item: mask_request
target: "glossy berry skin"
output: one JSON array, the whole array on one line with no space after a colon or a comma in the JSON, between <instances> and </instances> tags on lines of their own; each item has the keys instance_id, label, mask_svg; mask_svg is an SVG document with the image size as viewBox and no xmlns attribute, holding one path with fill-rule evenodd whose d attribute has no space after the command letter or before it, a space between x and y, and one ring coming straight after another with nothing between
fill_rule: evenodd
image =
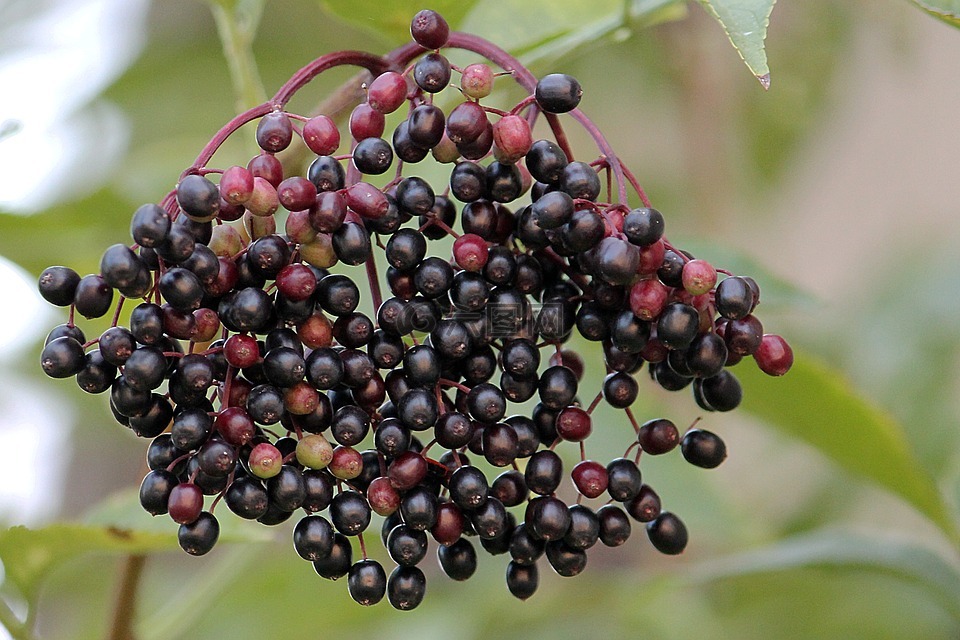
<instances>
[{"instance_id":1,"label":"glossy berry skin","mask_svg":"<svg viewBox=\"0 0 960 640\"><path fill-rule=\"evenodd\" d=\"M438 546L438 559L445 574L453 580L462 581L469 579L475 573L477 566L477 556L473 544L465 538L461 538L450 546Z\"/></svg>"},{"instance_id":2,"label":"glossy berry skin","mask_svg":"<svg viewBox=\"0 0 960 640\"><path fill-rule=\"evenodd\" d=\"M624 502L632 499L640 492L642 485L642 477L636 463L631 460L623 458L619 458L609 462L606 468L608 480L607 491L613 500Z\"/></svg>"},{"instance_id":3,"label":"glossy berry skin","mask_svg":"<svg viewBox=\"0 0 960 640\"><path fill-rule=\"evenodd\" d=\"M659 514L657 518L647 524L647 533L651 542L657 550L664 554L675 555L682 553L688 542L688 534L685 524L675 515L666 511Z\"/></svg>"},{"instance_id":4,"label":"glossy berry skin","mask_svg":"<svg viewBox=\"0 0 960 640\"><path fill-rule=\"evenodd\" d=\"M526 565L522 565L512 560L507 566L506 573L506 584L511 594L521 600L525 600L532 596L537 590L539 583L539 572L536 564Z\"/></svg>"},{"instance_id":5,"label":"glossy berry skin","mask_svg":"<svg viewBox=\"0 0 960 640\"><path fill-rule=\"evenodd\" d=\"M617 506L610 504L602 507L597 511L597 515L599 522L599 539L605 546L614 547L622 545L630 536L632 527L629 518L625 512Z\"/></svg>"},{"instance_id":6,"label":"glossy berry skin","mask_svg":"<svg viewBox=\"0 0 960 640\"><path fill-rule=\"evenodd\" d=\"M420 88L429 93L436 93L442 90L450 83L451 69L449 61L442 55L438 53L431 53L419 59L414 66L413 79Z\"/></svg>"},{"instance_id":7,"label":"glossy berry skin","mask_svg":"<svg viewBox=\"0 0 960 640\"><path fill-rule=\"evenodd\" d=\"M559 486L562 476L563 462L556 453L550 450L541 450L531 456L527 463L524 473L525 486L531 491L541 495L548 495L554 492Z\"/></svg>"},{"instance_id":8,"label":"glossy berry skin","mask_svg":"<svg viewBox=\"0 0 960 640\"><path fill-rule=\"evenodd\" d=\"M348 582L348 590L351 597L359 604L366 606L371 606L380 602L385 594L387 586L387 579L385 571L378 561L370 559L359 561L351 566L347 574Z\"/></svg>"},{"instance_id":9,"label":"glossy berry skin","mask_svg":"<svg viewBox=\"0 0 960 640\"><path fill-rule=\"evenodd\" d=\"M464 465L455 470L451 476L449 482L450 497L457 505L466 510L476 509L484 504L487 498L488 486L486 478L482 471L476 467L468 465Z\"/></svg>"},{"instance_id":10,"label":"glossy berry skin","mask_svg":"<svg viewBox=\"0 0 960 640\"><path fill-rule=\"evenodd\" d=\"M216 216L220 207L220 192L216 185L206 178L195 174L186 176L177 187L177 201L184 213L199 221L209 220Z\"/></svg>"},{"instance_id":11,"label":"glossy berry skin","mask_svg":"<svg viewBox=\"0 0 960 640\"><path fill-rule=\"evenodd\" d=\"M681 450L684 458L693 465L703 468L711 469L720 465L727 456L726 447L722 439L714 433L700 429L689 430L685 435L681 443Z\"/></svg>"},{"instance_id":12,"label":"glossy berry skin","mask_svg":"<svg viewBox=\"0 0 960 640\"><path fill-rule=\"evenodd\" d=\"M638 441L644 452L653 455L658 455L666 453L674 449L680 441L680 434L673 422L665 419L655 419L646 422L641 426L638 435Z\"/></svg>"},{"instance_id":13,"label":"glossy berry skin","mask_svg":"<svg viewBox=\"0 0 960 640\"><path fill-rule=\"evenodd\" d=\"M607 490L609 480L606 468L598 462L589 460L584 460L575 465L571 472L571 477L575 486L580 493L588 498L597 498Z\"/></svg>"},{"instance_id":14,"label":"glossy berry skin","mask_svg":"<svg viewBox=\"0 0 960 640\"><path fill-rule=\"evenodd\" d=\"M64 336L50 341L44 348L40 356L41 367L48 376L55 378L65 378L78 374L83 368L85 364L85 355L81 344L72 338Z\"/></svg>"},{"instance_id":15,"label":"glossy berry skin","mask_svg":"<svg viewBox=\"0 0 960 640\"><path fill-rule=\"evenodd\" d=\"M571 403L577 392L577 378L569 368L559 365L548 368L540 377L538 388L541 401L546 408L556 410L562 409Z\"/></svg>"},{"instance_id":16,"label":"glossy berry skin","mask_svg":"<svg viewBox=\"0 0 960 640\"><path fill-rule=\"evenodd\" d=\"M445 19L436 11L425 9L418 12L412 20L410 29L411 35L416 42L427 49L438 49L446 45L449 34L449 27Z\"/></svg>"},{"instance_id":17,"label":"glossy berry skin","mask_svg":"<svg viewBox=\"0 0 960 640\"><path fill-rule=\"evenodd\" d=\"M401 566L415 566L424 558L427 552L427 536L424 531L414 529L404 524L400 524L392 529L387 538L386 546L391 558Z\"/></svg>"},{"instance_id":18,"label":"glossy berry skin","mask_svg":"<svg viewBox=\"0 0 960 640\"><path fill-rule=\"evenodd\" d=\"M781 336L773 334L764 334L759 345L753 356L760 369L771 376L782 376L792 367L794 357L791 347Z\"/></svg>"},{"instance_id":19,"label":"glossy berry skin","mask_svg":"<svg viewBox=\"0 0 960 640\"><path fill-rule=\"evenodd\" d=\"M284 113L277 111L265 115L258 124L256 135L257 142L264 151L275 153L286 149L292 140L293 136L292 124L289 117Z\"/></svg>"},{"instance_id":20,"label":"glossy berry skin","mask_svg":"<svg viewBox=\"0 0 960 640\"><path fill-rule=\"evenodd\" d=\"M352 547L348 538L342 534L336 533L334 537L334 543L330 554L325 558L313 562L316 571L320 576L331 580L336 580L348 574L349 570L352 565Z\"/></svg>"},{"instance_id":21,"label":"glossy berry skin","mask_svg":"<svg viewBox=\"0 0 960 640\"><path fill-rule=\"evenodd\" d=\"M139 492L139 499L142 507L153 516L167 514L170 493L179 482L174 474L164 469L150 471L143 479Z\"/></svg>"},{"instance_id":22,"label":"glossy berry skin","mask_svg":"<svg viewBox=\"0 0 960 640\"><path fill-rule=\"evenodd\" d=\"M303 139L308 148L317 155L329 155L335 153L340 143L340 133L332 119L324 115L320 115L312 118L303 124Z\"/></svg>"},{"instance_id":23,"label":"glossy berry skin","mask_svg":"<svg viewBox=\"0 0 960 640\"><path fill-rule=\"evenodd\" d=\"M200 515L203 505L203 494L197 485L190 483L182 483L173 487L170 494L167 507L170 517L179 524L188 524L195 521Z\"/></svg>"},{"instance_id":24,"label":"glossy berry skin","mask_svg":"<svg viewBox=\"0 0 960 640\"><path fill-rule=\"evenodd\" d=\"M556 421L556 427L558 435L566 441L580 442L586 439L592 433L592 422L589 414L581 408L573 406L562 409L558 415Z\"/></svg>"},{"instance_id":25,"label":"glossy berry skin","mask_svg":"<svg viewBox=\"0 0 960 640\"><path fill-rule=\"evenodd\" d=\"M657 322L657 337L664 344L675 349L686 349L696 336L698 331L700 319L697 310L692 306L681 303L671 303L663 310Z\"/></svg>"},{"instance_id":26,"label":"glossy berry skin","mask_svg":"<svg viewBox=\"0 0 960 640\"><path fill-rule=\"evenodd\" d=\"M397 566L391 573L387 582L387 594L390 604L396 609L404 611L415 609L422 602L426 591L426 579L422 571L416 567Z\"/></svg>"},{"instance_id":27,"label":"glossy berry skin","mask_svg":"<svg viewBox=\"0 0 960 640\"><path fill-rule=\"evenodd\" d=\"M725 318L736 320L746 317L753 310L754 304L753 292L746 280L740 277L729 277L720 282L716 287L715 302L718 313Z\"/></svg>"},{"instance_id":28,"label":"glossy berry skin","mask_svg":"<svg viewBox=\"0 0 960 640\"><path fill-rule=\"evenodd\" d=\"M187 553L194 556L199 556L208 553L214 546L219 538L220 528L219 523L214 515L208 512L204 511L192 522L180 525L178 532L178 541L181 548Z\"/></svg>"},{"instance_id":29,"label":"glossy berry skin","mask_svg":"<svg viewBox=\"0 0 960 640\"><path fill-rule=\"evenodd\" d=\"M52 304L63 307L68 306L73 302L77 286L80 281L80 276L71 268L60 266L52 266L44 270L39 277L38 287L42 297Z\"/></svg>"},{"instance_id":30,"label":"glossy berry skin","mask_svg":"<svg viewBox=\"0 0 960 640\"><path fill-rule=\"evenodd\" d=\"M540 79L536 86L535 95L538 105L545 111L549 113L564 113L572 110L577 107L582 96L582 88L576 79L566 74L550 74Z\"/></svg>"},{"instance_id":31,"label":"glossy berry skin","mask_svg":"<svg viewBox=\"0 0 960 640\"><path fill-rule=\"evenodd\" d=\"M316 561L329 557L333 550L335 537L333 527L323 516L310 515L301 519L297 524L294 530L293 537L294 548L303 559L310 561Z\"/></svg>"}]
</instances>

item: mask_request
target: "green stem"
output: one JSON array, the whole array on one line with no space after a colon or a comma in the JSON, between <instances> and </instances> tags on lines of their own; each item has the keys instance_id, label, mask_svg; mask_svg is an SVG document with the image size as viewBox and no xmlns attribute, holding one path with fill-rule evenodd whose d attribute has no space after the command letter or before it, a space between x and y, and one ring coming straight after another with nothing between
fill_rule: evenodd
<instances>
[{"instance_id":1,"label":"green stem","mask_svg":"<svg viewBox=\"0 0 960 640\"><path fill-rule=\"evenodd\" d=\"M0 599L0 623L14 640L35 640L27 624L20 621L4 599Z\"/></svg>"},{"instance_id":2,"label":"green stem","mask_svg":"<svg viewBox=\"0 0 960 640\"><path fill-rule=\"evenodd\" d=\"M229 67L236 98L236 112L240 113L251 107L266 101L267 97L252 50L252 46L262 14L265 0L240 0L232 10L219 2L211 1L211 9L217 26L225 57Z\"/></svg>"}]
</instances>

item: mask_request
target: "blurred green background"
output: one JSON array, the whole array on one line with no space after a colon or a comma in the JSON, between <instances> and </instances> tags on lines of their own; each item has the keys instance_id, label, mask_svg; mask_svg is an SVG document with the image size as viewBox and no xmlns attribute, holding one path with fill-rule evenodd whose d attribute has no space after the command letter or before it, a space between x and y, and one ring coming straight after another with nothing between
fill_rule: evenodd
<instances>
[{"instance_id":1,"label":"blurred green background","mask_svg":"<svg viewBox=\"0 0 960 640\"><path fill-rule=\"evenodd\" d=\"M330 633L397 638L573 637L718 638L960 638L960 426L957 419L960 394L960 122L955 115L960 99L960 33L900 0L782 0L773 12L766 43L772 83L767 93L745 67L718 24L699 4L654 0L436 2L455 27L481 35L519 55L537 75L559 70L579 77L585 89L581 107L599 125L665 215L671 240L716 264L756 278L764 291L760 314L767 331L788 336L798 362L785 379L765 378L748 361L736 368L748 397L733 415L705 415L703 426L724 436L731 455L711 472L686 465L678 455L643 460L644 477L688 524L692 541L682 557L660 557L637 525L625 548L592 548L587 571L576 579L559 578L541 561L541 588L528 602L515 601L503 586L504 557L481 556L481 569L467 584L451 583L429 559L427 600L413 613L355 606L342 583L325 582L291 550L289 527L248 526L222 510L223 540L209 556L191 559L177 549L174 525L163 517L153 521L135 505L146 443L112 422L105 399L44 378L36 362L44 333L67 316L38 303L29 291L44 266L66 263L82 273L95 271L103 248L128 239L129 217L137 205L162 198L211 135L243 105L255 104L314 56L347 47L384 53L398 45L419 2L210 0L7 0L0 10L0 254L22 271L4 271L0 385L0 505L3 615L19 638L108 638L128 553L147 552L129 636L145 639L303 637ZM669 396L644 383L634 411L641 420L664 415L685 426L702 414L687 393ZM621 453L633 436L629 425L613 411L601 414L589 454L607 460ZM293 111L308 112L353 73L341 70L320 77L290 104ZM250 138L230 143L219 156L222 167L247 161ZM521 96L503 80L492 104L509 106ZM590 142L570 124L572 143L589 157ZM26 615L36 634L15 627ZM426 168L435 184L444 172ZM387 557L374 541L372 556Z\"/></svg>"}]
</instances>

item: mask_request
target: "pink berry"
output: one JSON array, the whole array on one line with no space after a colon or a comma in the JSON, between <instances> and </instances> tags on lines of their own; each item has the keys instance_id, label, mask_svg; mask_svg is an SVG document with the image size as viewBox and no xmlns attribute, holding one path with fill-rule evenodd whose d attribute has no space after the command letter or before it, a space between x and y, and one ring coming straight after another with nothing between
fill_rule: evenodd
<instances>
[{"instance_id":1,"label":"pink berry","mask_svg":"<svg viewBox=\"0 0 960 640\"><path fill-rule=\"evenodd\" d=\"M477 99L489 96L492 90L495 77L492 70L488 65L481 63L473 63L464 68L461 79L461 89L464 95L471 98Z\"/></svg>"},{"instance_id":2,"label":"pink berry","mask_svg":"<svg viewBox=\"0 0 960 640\"><path fill-rule=\"evenodd\" d=\"M525 118L515 115L507 115L500 119L493 127L494 142L498 152L498 159L505 163L515 163L528 153L533 143L531 129Z\"/></svg>"},{"instance_id":3,"label":"pink berry","mask_svg":"<svg viewBox=\"0 0 960 640\"><path fill-rule=\"evenodd\" d=\"M664 308L669 295L669 289L656 279L642 280L633 285L630 291L630 296L629 300L631 309L636 316L642 320L652 320L658 317Z\"/></svg>"},{"instance_id":4,"label":"pink berry","mask_svg":"<svg viewBox=\"0 0 960 640\"><path fill-rule=\"evenodd\" d=\"M275 476L279 474L283 464L281 452L273 444L262 442L254 447L251 451L248 460L250 471L253 475L262 479L267 479Z\"/></svg>"},{"instance_id":5,"label":"pink berry","mask_svg":"<svg viewBox=\"0 0 960 640\"><path fill-rule=\"evenodd\" d=\"M238 166L233 166L224 171L219 184L221 197L228 203L232 205L240 205L247 201L252 194L254 187L254 176L248 169Z\"/></svg>"},{"instance_id":6,"label":"pink berry","mask_svg":"<svg viewBox=\"0 0 960 640\"><path fill-rule=\"evenodd\" d=\"M717 273L715 269L709 262L699 259L694 259L684 264L682 271L682 281L684 289L689 293L695 296L701 295L707 293L715 286L717 279Z\"/></svg>"}]
</instances>

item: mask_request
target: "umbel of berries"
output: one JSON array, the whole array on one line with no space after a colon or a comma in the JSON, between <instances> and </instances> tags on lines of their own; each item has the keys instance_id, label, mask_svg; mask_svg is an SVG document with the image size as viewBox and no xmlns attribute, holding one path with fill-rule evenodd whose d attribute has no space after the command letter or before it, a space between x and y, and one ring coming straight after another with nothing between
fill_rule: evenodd
<instances>
[{"instance_id":1,"label":"umbel of berries","mask_svg":"<svg viewBox=\"0 0 960 640\"><path fill-rule=\"evenodd\" d=\"M735 369L754 366L775 377L788 372L794 357L785 339L766 332L757 314L761 291L754 279L726 272L670 243L663 218L594 124L578 109L583 89L575 78L558 72L536 80L518 61L487 41L451 32L442 16L425 9L410 24L414 43L385 56L347 52L326 54L295 73L270 101L238 116L213 137L167 195L132 212L129 243L105 248L98 272L82 275L67 266L52 266L39 275L40 294L69 315L48 334L39 361L51 378L73 378L85 392L102 395L117 423L149 442L139 501L149 514L168 517L185 552L202 556L216 545L222 517L247 519L272 528L289 520L293 548L323 579L342 580L357 603L413 609L427 596L426 559L431 556L454 582L472 577L483 554L501 556L508 592L521 599L531 598L548 571L568 578L582 573L597 546L621 547L641 525L655 550L678 555L688 543L688 530L639 466L644 456L679 455L698 468L717 468L728 454L721 436L700 425L685 428L660 415L638 421L631 409L643 383L692 394L698 414L734 410L743 398ZM301 115L286 110L288 101L320 71L346 64L362 66L374 74L364 99L342 123L325 114ZM253 126L261 152L234 165L210 165L213 155L230 135ZM516 82L528 95L507 112L485 104L497 82ZM611 431L623 442L624 454L609 460L592 457L591 435ZM583 126L598 148L574 153L562 128L572 123ZM276 153L304 146L313 157L301 171L281 164ZM462 70L450 64L447 49L464 49L478 58ZM84 319L113 318L101 335L85 335ZM433 184L421 177L439 165L449 178ZM574 334L586 339L587 350L577 354L567 343ZM551 136L535 139L533 125L546 119ZM601 404L618 419L594 420ZM387 553L366 555L377 539Z\"/></svg>"}]
</instances>

